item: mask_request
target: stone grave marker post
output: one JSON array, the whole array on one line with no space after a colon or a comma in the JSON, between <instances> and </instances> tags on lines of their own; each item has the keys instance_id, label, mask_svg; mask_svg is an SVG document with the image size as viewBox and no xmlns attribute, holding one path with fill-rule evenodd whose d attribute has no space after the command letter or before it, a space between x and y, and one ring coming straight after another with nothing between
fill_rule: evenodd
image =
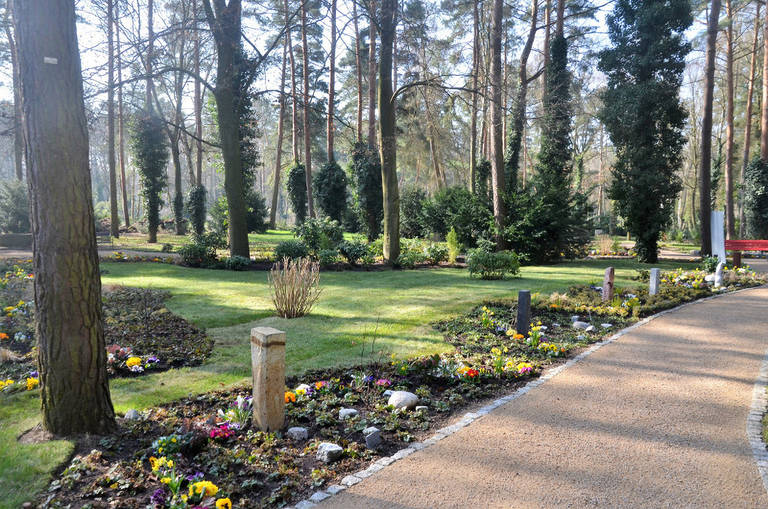
<instances>
[{"instance_id":1,"label":"stone grave marker post","mask_svg":"<svg viewBox=\"0 0 768 509\"><path fill-rule=\"evenodd\" d=\"M609 302L613 299L614 281L614 274L615 272L613 267L609 267L605 269L605 274L602 289L602 302Z\"/></svg>"},{"instance_id":2,"label":"stone grave marker post","mask_svg":"<svg viewBox=\"0 0 768 509\"><path fill-rule=\"evenodd\" d=\"M253 382L253 421L254 427L262 431L276 431L283 427L285 419L285 350L286 336L285 332L269 327L258 327L251 330L251 343Z\"/></svg>"},{"instance_id":3,"label":"stone grave marker post","mask_svg":"<svg viewBox=\"0 0 768 509\"><path fill-rule=\"evenodd\" d=\"M649 292L649 295L657 295L659 291L660 287L660 268L652 268L650 271Z\"/></svg>"},{"instance_id":4,"label":"stone grave marker post","mask_svg":"<svg viewBox=\"0 0 768 509\"><path fill-rule=\"evenodd\" d=\"M516 332L525 336L529 333L530 325L531 295L529 290L520 290L518 294L517 319L516 320Z\"/></svg>"}]
</instances>

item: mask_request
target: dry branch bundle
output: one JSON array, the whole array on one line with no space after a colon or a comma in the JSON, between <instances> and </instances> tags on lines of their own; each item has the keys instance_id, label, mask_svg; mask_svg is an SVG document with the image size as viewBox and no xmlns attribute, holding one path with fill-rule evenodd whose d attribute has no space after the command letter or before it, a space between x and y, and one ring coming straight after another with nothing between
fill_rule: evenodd
<instances>
[{"instance_id":1,"label":"dry branch bundle","mask_svg":"<svg viewBox=\"0 0 768 509\"><path fill-rule=\"evenodd\" d=\"M303 316L308 313L319 297L321 290L319 286L319 264L307 258L301 258L294 260L285 257L281 262L277 262L270 271L269 280L273 303L279 316L286 318L294 318Z\"/></svg>"}]
</instances>

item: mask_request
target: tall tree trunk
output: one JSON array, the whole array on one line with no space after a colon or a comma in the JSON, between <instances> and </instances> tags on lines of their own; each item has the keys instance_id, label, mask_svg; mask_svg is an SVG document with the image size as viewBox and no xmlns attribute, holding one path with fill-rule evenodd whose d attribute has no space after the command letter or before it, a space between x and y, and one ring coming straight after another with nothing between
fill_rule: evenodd
<instances>
[{"instance_id":1,"label":"tall tree trunk","mask_svg":"<svg viewBox=\"0 0 768 509\"><path fill-rule=\"evenodd\" d=\"M504 179L503 139L501 102L502 96L501 85L502 73L501 64L503 13L503 0L494 0L492 13L491 44L491 123L492 127L491 138L491 176L492 184L494 217L497 230L497 245L500 249L504 248L503 232L505 225L505 207L503 196L505 190Z\"/></svg>"},{"instance_id":2,"label":"tall tree trunk","mask_svg":"<svg viewBox=\"0 0 768 509\"><path fill-rule=\"evenodd\" d=\"M549 67L550 57L551 24L551 0L546 0L544 16L545 31L545 35L543 47L543 65L542 82L544 85L542 91L546 90L547 76L547 72Z\"/></svg>"},{"instance_id":3,"label":"tall tree trunk","mask_svg":"<svg viewBox=\"0 0 768 509\"><path fill-rule=\"evenodd\" d=\"M297 98L298 96L296 78L296 70L294 50L291 35L292 30L289 27L286 31L290 63L292 110L292 150L293 160L298 163L301 159L300 156L299 145L298 102ZM284 0L284 9L288 14L288 0Z\"/></svg>"},{"instance_id":4,"label":"tall tree trunk","mask_svg":"<svg viewBox=\"0 0 768 509\"><path fill-rule=\"evenodd\" d=\"M565 18L564 12L565 0L557 0L557 12L556 31L556 35L560 36L564 36L564 16Z\"/></svg>"},{"instance_id":5,"label":"tall tree trunk","mask_svg":"<svg viewBox=\"0 0 768 509\"><path fill-rule=\"evenodd\" d=\"M362 142L363 122L363 91L362 68L361 55L359 26L357 8L357 2L353 0L353 19L355 35L355 60L357 87L357 115L356 138L356 142Z\"/></svg>"},{"instance_id":6,"label":"tall tree trunk","mask_svg":"<svg viewBox=\"0 0 768 509\"><path fill-rule=\"evenodd\" d=\"M107 27L108 79L107 102L107 133L108 155L109 179L110 207L110 232L112 237L119 237L119 229L120 223L118 209L118 200L116 166L115 143L115 112L114 89L115 85L114 66L114 0L107 0L107 10L106 23Z\"/></svg>"},{"instance_id":7,"label":"tall tree trunk","mask_svg":"<svg viewBox=\"0 0 768 509\"><path fill-rule=\"evenodd\" d=\"M505 164L505 175L508 192L514 192L517 185L517 176L519 168L520 154L525 124L526 105L528 84L527 63L534 44L537 28L538 6L538 0L532 0L530 29L520 57L520 65L518 75L518 89L513 104L512 118Z\"/></svg>"},{"instance_id":8,"label":"tall tree trunk","mask_svg":"<svg viewBox=\"0 0 768 509\"><path fill-rule=\"evenodd\" d=\"M276 225L276 217L279 195L282 164L282 151L284 132L284 120L286 103L285 92L285 87L288 41L287 34L284 43L283 54L281 66L281 78L279 107L278 132L275 167L273 181L273 188L270 212L270 229L275 229Z\"/></svg>"},{"instance_id":9,"label":"tall tree trunk","mask_svg":"<svg viewBox=\"0 0 768 509\"><path fill-rule=\"evenodd\" d=\"M744 174L747 166L749 164L752 132L752 119L754 88L756 77L757 53L760 25L760 15L761 3L756 0L756 10L754 22L754 36L752 44L749 82L746 103L744 138L744 148L742 166L740 178L739 203L739 234L742 238L745 233L745 225L743 199Z\"/></svg>"},{"instance_id":10,"label":"tall tree trunk","mask_svg":"<svg viewBox=\"0 0 768 509\"><path fill-rule=\"evenodd\" d=\"M88 134L84 106L81 67L76 33L74 1L48 0L16 0L14 6L25 130L27 137L28 182L30 191L35 277L36 332L41 389L43 428L58 436L82 433L105 434L116 428L106 369L106 355L101 306L101 288L92 201L88 151Z\"/></svg>"},{"instance_id":11,"label":"tall tree trunk","mask_svg":"<svg viewBox=\"0 0 768 509\"><path fill-rule=\"evenodd\" d=\"M479 0L473 0L473 49L472 72L472 93L470 132L470 188L473 195L476 191L477 167L477 118L478 98L477 89L478 85L479 63L479 10L478 8Z\"/></svg>"},{"instance_id":12,"label":"tall tree trunk","mask_svg":"<svg viewBox=\"0 0 768 509\"><path fill-rule=\"evenodd\" d=\"M211 6L210 0L202 0L209 26L213 34L218 54L216 84L214 95L217 103L219 131L224 167L224 186L227 199L229 227L230 255L250 258L246 218L245 189L240 148L239 116L236 101L236 70L235 61L240 48L242 9L241 0L230 0L226 6L224 0L215 0L216 12Z\"/></svg>"},{"instance_id":13,"label":"tall tree trunk","mask_svg":"<svg viewBox=\"0 0 768 509\"><path fill-rule=\"evenodd\" d=\"M301 15L301 27L303 74L304 81L303 96L303 122L305 169L308 211L308 217L312 218L316 217L314 209L312 181L310 116L309 93L309 63L307 33L307 4L306 0L302 0Z\"/></svg>"},{"instance_id":14,"label":"tall tree trunk","mask_svg":"<svg viewBox=\"0 0 768 509\"><path fill-rule=\"evenodd\" d=\"M716 43L721 4L721 0L712 0L710 14L708 22L706 58L704 107L702 122L701 161L701 168L699 174L701 243L701 256L711 255L711 233L710 229L711 221L711 163L713 102Z\"/></svg>"},{"instance_id":15,"label":"tall tree trunk","mask_svg":"<svg viewBox=\"0 0 768 509\"><path fill-rule=\"evenodd\" d=\"M24 179L23 170L24 144L22 122L21 123L22 111L18 59L15 39L12 26L13 20L12 21L13 13L12 0L7 0L5 12L5 29L11 61L12 69L11 68L14 103L14 119L13 123L14 143L14 155L15 177L20 181Z\"/></svg>"},{"instance_id":16,"label":"tall tree trunk","mask_svg":"<svg viewBox=\"0 0 768 509\"><path fill-rule=\"evenodd\" d=\"M764 41L763 68L762 91L762 103L761 126L760 156L763 161L768 161L768 6L765 10L765 20L763 28Z\"/></svg>"},{"instance_id":17,"label":"tall tree trunk","mask_svg":"<svg viewBox=\"0 0 768 509\"><path fill-rule=\"evenodd\" d=\"M202 186L203 147L202 140L202 89L200 79L194 79L194 104L195 124L196 146L196 186ZM198 12L197 10L198 0L192 0L195 33L194 38L193 56L194 62L194 71L196 76L200 77L200 28L198 25Z\"/></svg>"},{"instance_id":18,"label":"tall tree trunk","mask_svg":"<svg viewBox=\"0 0 768 509\"><path fill-rule=\"evenodd\" d=\"M115 18L114 23L115 27L116 49L117 73L118 133L119 159L121 190L125 227L129 229L131 217L128 204L125 156L125 130L124 113L121 52L119 14L119 2L115 2Z\"/></svg>"},{"instance_id":19,"label":"tall tree trunk","mask_svg":"<svg viewBox=\"0 0 768 509\"><path fill-rule=\"evenodd\" d=\"M154 36L153 22L154 10L154 0L147 0L147 12L148 40L146 54L145 56L146 60L145 66L147 75L146 80L146 88L145 92L146 96L145 101L148 113L152 111L153 98L153 70Z\"/></svg>"},{"instance_id":20,"label":"tall tree trunk","mask_svg":"<svg viewBox=\"0 0 768 509\"><path fill-rule=\"evenodd\" d=\"M331 0L331 37L329 61L329 80L328 103L327 126L327 145L328 161L331 162L335 161L334 150L334 113L335 91L335 70L336 48L336 0Z\"/></svg>"},{"instance_id":21,"label":"tall tree trunk","mask_svg":"<svg viewBox=\"0 0 768 509\"><path fill-rule=\"evenodd\" d=\"M400 253L399 211L400 207L396 154L397 145L395 108L393 102L392 74L393 62L393 46L398 14L398 0L383 0L380 19L381 35L378 96L380 132L379 149L381 164L384 216L383 251L385 261L390 264L396 263ZM372 7L371 18L373 28L376 10Z\"/></svg>"},{"instance_id":22,"label":"tall tree trunk","mask_svg":"<svg viewBox=\"0 0 768 509\"><path fill-rule=\"evenodd\" d=\"M369 148L374 149L376 145L376 49L376 26L375 22L376 12L376 0L371 0L369 6L370 11L369 42L368 82L368 144Z\"/></svg>"},{"instance_id":23,"label":"tall tree trunk","mask_svg":"<svg viewBox=\"0 0 768 509\"><path fill-rule=\"evenodd\" d=\"M727 83L726 112L726 150L725 185L725 214L726 238L732 239L735 235L734 196L733 179L734 125L734 85L733 64L734 58L733 35L733 18L734 14L731 0L726 0L726 9L728 18L726 48L726 79Z\"/></svg>"}]
</instances>

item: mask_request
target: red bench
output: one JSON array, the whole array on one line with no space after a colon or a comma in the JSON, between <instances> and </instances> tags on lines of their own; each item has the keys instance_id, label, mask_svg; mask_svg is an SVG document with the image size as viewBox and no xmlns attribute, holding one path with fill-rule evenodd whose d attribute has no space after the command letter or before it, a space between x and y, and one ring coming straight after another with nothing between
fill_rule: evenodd
<instances>
[{"instance_id":1,"label":"red bench","mask_svg":"<svg viewBox=\"0 0 768 509\"><path fill-rule=\"evenodd\" d=\"M741 251L768 251L768 240L725 240L725 249L728 250L733 251L733 258L734 266L741 266Z\"/></svg>"}]
</instances>

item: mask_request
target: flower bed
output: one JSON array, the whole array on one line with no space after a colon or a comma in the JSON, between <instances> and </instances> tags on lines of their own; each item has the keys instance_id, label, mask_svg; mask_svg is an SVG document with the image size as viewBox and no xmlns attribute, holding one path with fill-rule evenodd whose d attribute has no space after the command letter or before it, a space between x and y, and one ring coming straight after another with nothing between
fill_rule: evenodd
<instances>
[{"instance_id":1,"label":"flower bed","mask_svg":"<svg viewBox=\"0 0 768 509\"><path fill-rule=\"evenodd\" d=\"M342 478L427 436L454 419L458 413L489 398L509 393L540 373L543 368L560 363L581 349L655 309L670 306L679 299L693 299L712 294L711 289L681 287L668 277L661 296L648 297L641 289L616 290L616 300L603 304L595 287L574 287L566 293L534 298L532 329L526 337L516 333L516 303L501 301L476 307L467 314L435 325L456 348L448 354L384 361L361 367L311 372L286 381L286 426L282 432L266 433L251 429L250 386L209 393L125 416L118 434L103 438L97 446L81 444L80 451L42 497L59 506L87 503L92 507L283 507L340 482ZM409 391L419 398L414 409L396 408L389 391ZM762 283L762 279L750 274L726 288L731 289ZM380 443L371 443L372 427L378 428ZM336 459L324 455L330 447L338 446ZM580 324L571 324L572 315L578 313Z\"/></svg>"},{"instance_id":2,"label":"flower bed","mask_svg":"<svg viewBox=\"0 0 768 509\"><path fill-rule=\"evenodd\" d=\"M210 354L214 343L202 330L166 309L164 303L170 296L167 292L119 287L103 289L103 312L105 336L107 347L107 371L112 376L136 376L149 371L159 371L175 367L200 365ZM34 305L31 300L33 276L29 262L22 262L1 273L0 286L0 356L0 393L34 389L38 385L29 379L37 379L37 372L34 321Z\"/></svg>"}]
</instances>

